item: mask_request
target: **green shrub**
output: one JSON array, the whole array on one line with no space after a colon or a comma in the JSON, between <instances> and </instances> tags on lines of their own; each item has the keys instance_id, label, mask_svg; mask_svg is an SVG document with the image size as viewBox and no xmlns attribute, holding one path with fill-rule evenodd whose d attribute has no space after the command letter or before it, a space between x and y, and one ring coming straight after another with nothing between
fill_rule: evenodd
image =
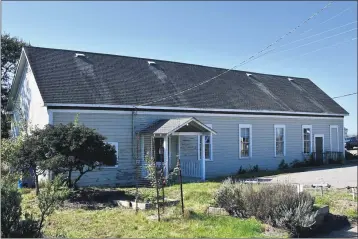
<instances>
[{"instance_id":1,"label":"green shrub","mask_svg":"<svg viewBox=\"0 0 358 239\"><path fill-rule=\"evenodd\" d=\"M16 179L10 176L6 176L1 178L1 237L11 237L11 232L15 231L18 227L21 214L21 193L17 190Z\"/></svg>"},{"instance_id":2,"label":"green shrub","mask_svg":"<svg viewBox=\"0 0 358 239\"><path fill-rule=\"evenodd\" d=\"M280 170L288 169L289 167L289 165L284 161L286 160L282 159L278 167L279 171Z\"/></svg>"},{"instance_id":3,"label":"green shrub","mask_svg":"<svg viewBox=\"0 0 358 239\"><path fill-rule=\"evenodd\" d=\"M225 209L230 215L243 218L254 217L272 226L283 228L289 230L292 236L298 236L302 231L310 229L315 223L314 199L311 195L305 192L297 193L296 187L292 185L282 184L262 185L256 190L251 185L234 182L233 180L227 179L222 183L215 196L215 200L217 205Z\"/></svg>"},{"instance_id":4,"label":"green shrub","mask_svg":"<svg viewBox=\"0 0 358 239\"><path fill-rule=\"evenodd\" d=\"M305 160L301 161L296 159L292 161L289 165L289 167L296 168L307 167L308 165L309 160Z\"/></svg>"},{"instance_id":5,"label":"green shrub","mask_svg":"<svg viewBox=\"0 0 358 239\"><path fill-rule=\"evenodd\" d=\"M239 174L245 174L247 171L246 170L242 168L242 167L241 165L237 173L237 174L241 175Z\"/></svg>"},{"instance_id":6,"label":"green shrub","mask_svg":"<svg viewBox=\"0 0 358 239\"><path fill-rule=\"evenodd\" d=\"M217 205L218 206L224 208L230 215L240 217L247 217L245 204L244 200L244 191L249 190L249 185L241 183L237 183L230 178L229 178L224 181L223 182L216 193L215 197L215 201Z\"/></svg>"},{"instance_id":7,"label":"green shrub","mask_svg":"<svg viewBox=\"0 0 358 239\"><path fill-rule=\"evenodd\" d=\"M260 170L258 165L257 164L252 167L253 166L249 165L248 169L243 169L241 165L237 173L238 175L248 173L260 172L258 171Z\"/></svg>"}]
</instances>

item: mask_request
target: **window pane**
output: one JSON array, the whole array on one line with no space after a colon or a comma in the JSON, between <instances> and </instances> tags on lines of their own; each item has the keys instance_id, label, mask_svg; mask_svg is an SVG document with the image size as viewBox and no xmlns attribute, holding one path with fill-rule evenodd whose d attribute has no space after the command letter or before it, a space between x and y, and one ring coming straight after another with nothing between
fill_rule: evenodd
<instances>
[{"instance_id":1,"label":"window pane","mask_svg":"<svg viewBox=\"0 0 358 239\"><path fill-rule=\"evenodd\" d=\"M241 157L249 157L250 153L250 128L241 128L240 130L241 132L240 139Z\"/></svg>"},{"instance_id":2,"label":"window pane","mask_svg":"<svg viewBox=\"0 0 358 239\"><path fill-rule=\"evenodd\" d=\"M206 144L205 147L205 157L206 159L210 159L210 144Z\"/></svg>"},{"instance_id":3,"label":"window pane","mask_svg":"<svg viewBox=\"0 0 358 239\"><path fill-rule=\"evenodd\" d=\"M304 153L310 153L310 142L309 141L305 141L304 144Z\"/></svg>"},{"instance_id":4,"label":"window pane","mask_svg":"<svg viewBox=\"0 0 358 239\"><path fill-rule=\"evenodd\" d=\"M210 144L210 138L212 137L208 136L205 136L205 142L206 144Z\"/></svg>"},{"instance_id":5,"label":"window pane","mask_svg":"<svg viewBox=\"0 0 358 239\"><path fill-rule=\"evenodd\" d=\"M284 143L282 142L276 142L276 155L283 155Z\"/></svg>"}]
</instances>

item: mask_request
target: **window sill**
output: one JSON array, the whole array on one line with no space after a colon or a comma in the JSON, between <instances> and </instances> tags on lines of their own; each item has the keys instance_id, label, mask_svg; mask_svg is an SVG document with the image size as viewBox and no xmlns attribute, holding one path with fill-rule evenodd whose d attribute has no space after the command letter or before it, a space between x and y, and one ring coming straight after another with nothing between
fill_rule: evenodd
<instances>
[{"instance_id":1,"label":"window sill","mask_svg":"<svg viewBox=\"0 0 358 239\"><path fill-rule=\"evenodd\" d=\"M103 166L100 168L111 169L118 168L118 165L114 165L116 166Z\"/></svg>"},{"instance_id":2,"label":"window sill","mask_svg":"<svg viewBox=\"0 0 358 239\"><path fill-rule=\"evenodd\" d=\"M240 157L239 160L248 160L252 158L253 157Z\"/></svg>"}]
</instances>

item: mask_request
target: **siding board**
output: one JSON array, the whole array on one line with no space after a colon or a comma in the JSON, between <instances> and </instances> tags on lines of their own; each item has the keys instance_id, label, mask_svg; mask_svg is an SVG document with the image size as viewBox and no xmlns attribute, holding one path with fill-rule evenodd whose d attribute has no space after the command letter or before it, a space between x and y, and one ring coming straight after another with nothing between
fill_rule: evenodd
<instances>
[{"instance_id":1,"label":"siding board","mask_svg":"<svg viewBox=\"0 0 358 239\"><path fill-rule=\"evenodd\" d=\"M196 118L205 124L212 124L217 134L213 136L213 152L214 160L206 162L206 178L229 175L236 172L241 167L246 168L257 164L262 169L276 169L283 158L288 164L295 159L302 159L302 125L312 125L312 134L324 134L324 150L330 151L330 125L338 125L338 132L342 132L343 126L343 118L304 118L272 117L263 118L255 117L196 116ZM89 127L94 128L100 133L107 137L108 141L119 143L119 167L115 169L102 169L100 174L96 172L90 173L80 181L80 185L96 184L105 183L114 180L113 184L117 184L121 185L126 184L133 183L135 178L135 163L132 156L131 133L131 115L122 114L100 113L79 113L79 121L83 123ZM248 159L239 159L239 124L252 124L252 157ZM276 124L286 125L286 157L274 157L274 125ZM142 130L159 119L166 119L179 118L178 115L159 114L137 114L134 119L136 132ZM181 158L185 155L197 159L197 137L181 136ZM73 121L75 117L76 113L56 112L53 113L53 119L55 124L62 123L67 123ZM183 113L181 117L191 117L190 113ZM338 134L338 141L342 142L343 134Z\"/></svg>"}]
</instances>

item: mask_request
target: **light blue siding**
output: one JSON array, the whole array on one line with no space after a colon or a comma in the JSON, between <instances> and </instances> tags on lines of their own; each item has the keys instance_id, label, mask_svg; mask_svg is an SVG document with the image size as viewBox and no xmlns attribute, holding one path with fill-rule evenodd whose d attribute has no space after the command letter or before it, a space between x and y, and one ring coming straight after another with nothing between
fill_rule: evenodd
<instances>
[{"instance_id":1,"label":"light blue siding","mask_svg":"<svg viewBox=\"0 0 358 239\"><path fill-rule=\"evenodd\" d=\"M206 178L229 175L236 172L241 167L246 168L257 164L262 169L275 169L283 158L288 163L296 159L302 159L302 150L303 146L302 133L302 125L312 125L313 134L324 134L324 151L330 151L330 125L338 125L338 141L343 143L343 118L314 118L310 117L292 118L288 117L234 116L200 116L194 116L205 124L212 124L212 128L218 133L213 136L213 156L214 160L206 162ZM97 184L103 183L110 184L118 184L122 185L128 183L133 182L135 178L135 158L140 155L140 152L133 157L132 152L132 135L131 114L100 113L80 113L79 121L90 127L95 129L108 138L108 141L119 143L119 168L104 169L99 172L90 173L80 181L82 185ZM239 124L252 124L252 158L239 159ZM141 113L136 115L134 119L135 131L139 131L158 120L185 117L193 116L187 112L180 115L170 114L145 114ZM286 156L282 157L274 157L274 124L286 125ZM181 143L181 156L191 157L195 161L197 158L197 136L180 137ZM76 113L57 112L53 112L53 119L55 124L62 123L67 123L74 120ZM339 151L343 151L343 144L339 146Z\"/></svg>"}]
</instances>

